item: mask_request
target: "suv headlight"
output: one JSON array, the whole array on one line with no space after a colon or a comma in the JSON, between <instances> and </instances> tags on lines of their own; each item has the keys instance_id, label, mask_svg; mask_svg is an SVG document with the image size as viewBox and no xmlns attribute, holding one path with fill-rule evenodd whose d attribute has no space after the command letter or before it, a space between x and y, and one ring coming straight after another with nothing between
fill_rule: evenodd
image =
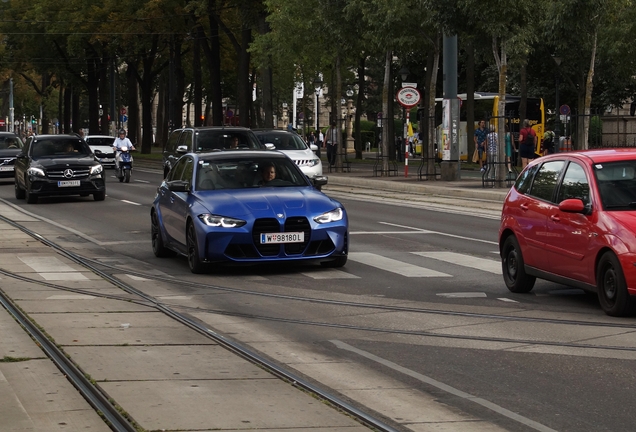
<instances>
[{"instance_id":1,"label":"suv headlight","mask_svg":"<svg viewBox=\"0 0 636 432\"><path fill-rule=\"evenodd\" d=\"M45 175L44 171L40 168L35 167L31 167L27 170L27 174L31 176L41 177L45 177Z\"/></svg>"},{"instance_id":2,"label":"suv headlight","mask_svg":"<svg viewBox=\"0 0 636 432\"><path fill-rule=\"evenodd\" d=\"M309 166L313 167L314 166L318 165L320 163L320 159L316 158L314 159L313 159L309 162Z\"/></svg>"},{"instance_id":3,"label":"suv headlight","mask_svg":"<svg viewBox=\"0 0 636 432\"><path fill-rule=\"evenodd\" d=\"M221 216L217 215L207 214L202 214L198 216L200 220L208 226L216 227L231 228L235 228L243 226L246 224L246 221L234 218Z\"/></svg>"},{"instance_id":4,"label":"suv headlight","mask_svg":"<svg viewBox=\"0 0 636 432\"><path fill-rule=\"evenodd\" d=\"M342 220L344 213L341 207L322 214L318 216L314 217L314 221L321 224L326 223L338 221Z\"/></svg>"},{"instance_id":5,"label":"suv headlight","mask_svg":"<svg viewBox=\"0 0 636 432\"><path fill-rule=\"evenodd\" d=\"M99 174L103 172L103 167L100 163L99 165L95 165L90 168L90 175L94 175Z\"/></svg>"}]
</instances>

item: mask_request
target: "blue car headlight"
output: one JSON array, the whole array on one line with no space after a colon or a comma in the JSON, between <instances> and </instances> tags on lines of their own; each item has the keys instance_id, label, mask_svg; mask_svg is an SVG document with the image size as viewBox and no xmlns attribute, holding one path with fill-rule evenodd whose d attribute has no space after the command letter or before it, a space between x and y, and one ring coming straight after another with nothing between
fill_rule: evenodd
<instances>
[{"instance_id":1,"label":"blue car headlight","mask_svg":"<svg viewBox=\"0 0 636 432\"><path fill-rule=\"evenodd\" d=\"M326 212L318 216L314 217L314 221L321 224L338 221L342 220L344 213L342 208L337 208L331 211Z\"/></svg>"},{"instance_id":2,"label":"blue car headlight","mask_svg":"<svg viewBox=\"0 0 636 432\"><path fill-rule=\"evenodd\" d=\"M243 226L246 224L246 221L239 219L223 216L208 214L202 214L198 216L200 220L208 226L216 227L231 228L235 228Z\"/></svg>"},{"instance_id":3,"label":"blue car headlight","mask_svg":"<svg viewBox=\"0 0 636 432\"><path fill-rule=\"evenodd\" d=\"M103 166L101 165L95 165L90 168L90 175L96 175L102 173L103 170Z\"/></svg>"},{"instance_id":4,"label":"blue car headlight","mask_svg":"<svg viewBox=\"0 0 636 432\"><path fill-rule=\"evenodd\" d=\"M27 174L31 176L41 177L45 177L45 173L44 173L43 169L35 167L31 167L27 170Z\"/></svg>"}]
</instances>

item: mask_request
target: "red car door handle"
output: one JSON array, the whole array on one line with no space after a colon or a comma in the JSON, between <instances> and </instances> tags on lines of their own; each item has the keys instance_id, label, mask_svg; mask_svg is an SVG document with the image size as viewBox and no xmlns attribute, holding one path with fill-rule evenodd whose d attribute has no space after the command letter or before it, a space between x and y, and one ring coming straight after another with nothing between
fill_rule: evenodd
<instances>
[{"instance_id":1,"label":"red car door handle","mask_svg":"<svg viewBox=\"0 0 636 432\"><path fill-rule=\"evenodd\" d=\"M555 215L551 215L550 217L552 221L556 222L560 222L560 220L559 216Z\"/></svg>"},{"instance_id":2,"label":"red car door handle","mask_svg":"<svg viewBox=\"0 0 636 432\"><path fill-rule=\"evenodd\" d=\"M527 204L521 204L520 207L522 210L527 211L529 208Z\"/></svg>"}]
</instances>

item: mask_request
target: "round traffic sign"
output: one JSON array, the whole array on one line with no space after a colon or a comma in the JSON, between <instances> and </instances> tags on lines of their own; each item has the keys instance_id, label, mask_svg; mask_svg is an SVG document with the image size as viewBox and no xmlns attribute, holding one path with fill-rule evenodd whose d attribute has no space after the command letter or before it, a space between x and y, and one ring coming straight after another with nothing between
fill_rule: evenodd
<instances>
[{"instance_id":1,"label":"round traffic sign","mask_svg":"<svg viewBox=\"0 0 636 432\"><path fill-rule=\"evenodd\" d=\"M127 111L125 107L121 107L120 112L121 115L126 115Z\"/></svg>"},{"instance_id":2,"label":"round traffic sign","mask_svg":"<svg viewBox=\"0 0 636 432\"><path fill-rule=\"evenodd\" d=\"M561 115L569 115L570 113L570 108L569 106L564 104L563 106L562 104L559 110Z\"/></svg>"},{"instance_id":3,"label":"round traffic sign","mask_svg":"<svg viewBox=\"0 0 636 432\"><path fill-rule=\"evenodd\" d=\"M399 89L396 95L397 100L403 107L408 108L415 106L420 100L420 94L418 90L412 87L406 87Z\"/></svg>"}]
</instances>

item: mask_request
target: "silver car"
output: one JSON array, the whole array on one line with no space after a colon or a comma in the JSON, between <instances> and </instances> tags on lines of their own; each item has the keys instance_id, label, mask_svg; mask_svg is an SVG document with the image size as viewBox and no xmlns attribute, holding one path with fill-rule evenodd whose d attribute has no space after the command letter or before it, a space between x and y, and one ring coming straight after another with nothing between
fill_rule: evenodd
<instances>
[{"instance_id":1,"label":"silver car","mask_svg":"<svg viewBox=\"0 0 636 432\"><path fill-rule=\"evenodd\" d=\"M317 149L316 145L309 146L305 142L297 133L283 130L253 130L258 139L269 148L272 148L285 154L294 161L294 162L308 178L312 178L323 175L321 159L314 153Z\"/></svg>"}]
</instances>

